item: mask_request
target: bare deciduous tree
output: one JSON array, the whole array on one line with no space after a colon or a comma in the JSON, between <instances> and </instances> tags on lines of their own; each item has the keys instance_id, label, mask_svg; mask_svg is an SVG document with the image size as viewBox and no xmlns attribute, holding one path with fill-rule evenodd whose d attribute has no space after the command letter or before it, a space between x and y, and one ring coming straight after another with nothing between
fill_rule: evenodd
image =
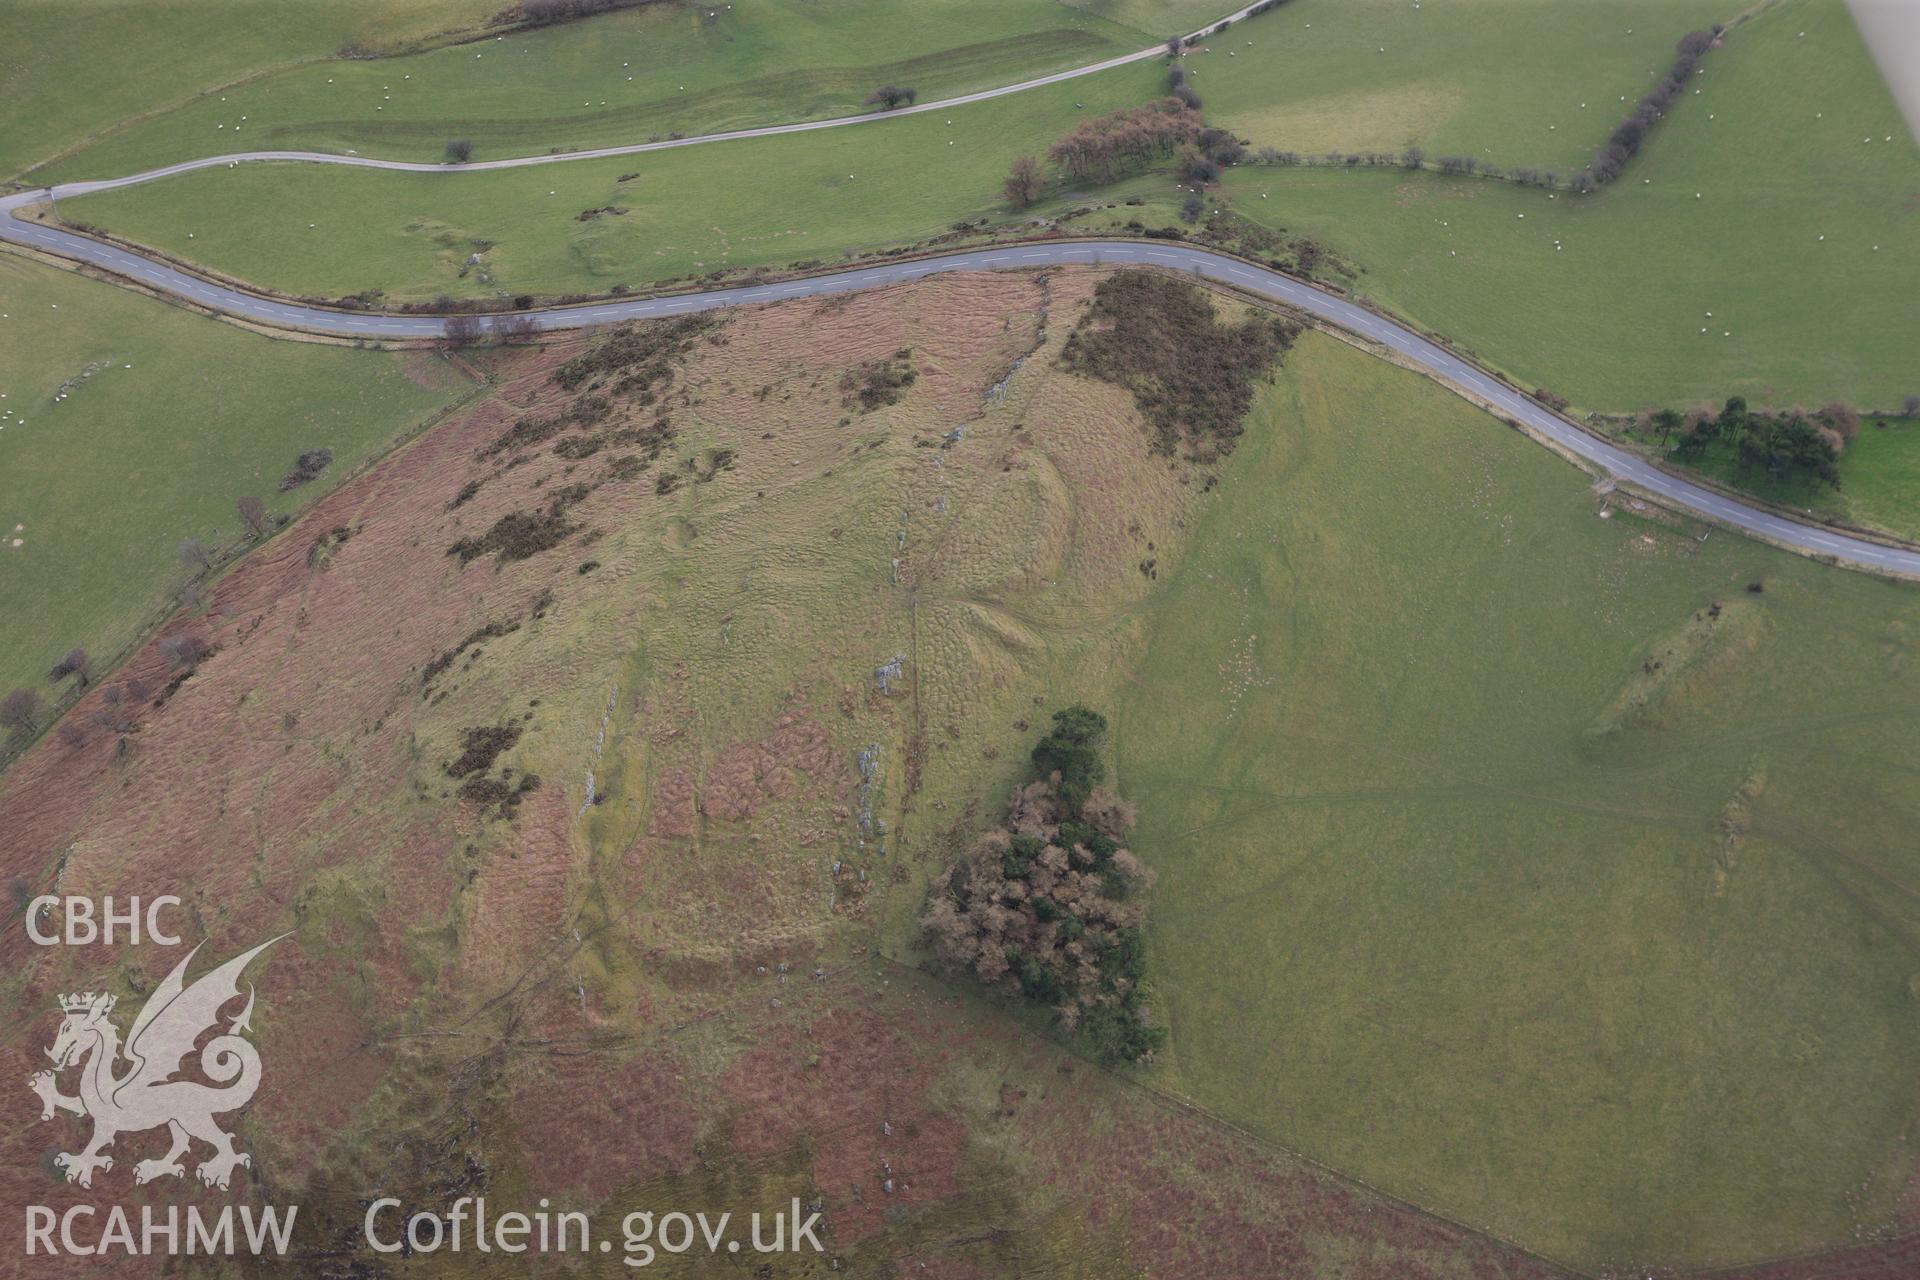
<instances>
[{"instance_id":1,"label":"bare deciduous tree","mask_svg":"<svg viewBox=\"0 0 1920 1280\"><path fill-rule=\"evenodd\" d=\"M97 727L111 733L125 733L132 730L135 720L134 713L139 702L144 701L144 693L140 698L129 697L125 686L109 686L101 691L100 703L89 717L90 722Z\"/></svg>"},{"instance_id":2,"label":"bare deciduous tree","mask_svg":"<svg viewBox=\"0 0 1920 1280\"><path fill-rule=\"evenodd\" d=\"M501 340L510 344L535 342L541 333L535 316L527 314L510 314L496 318L492 325L492 331Z\"/></svg>"},{"instance_id":3,"label":"bare deciduous tree","mask_svg":"<svg viewBox=\"0 0 1920 1280\"><path fill-rule=\"evenodd\" d=\"M473 346L480 341L485 332L485 327L480 317L469 314L457 314L448 317L444 322L444 330L437 344L444 350L458 350Z\"/></svg>"},{"instance_id":4,"label":"bare deciduous tree","mask_svg":"<svg viewBox=\"0 0 1920 1280\"><path fill-rule=\"evenodd\" d=\"M1857 436L1860 428L1860 418L1858 412L1844 402L1834 401L1822 407L1817 415L1841 440L1842 448Z\"/></svg>"},{"instance_id":5,"label":"bare deciduous tree","mask_svg":"<svg viewBox=\"0 0 1920 1280\"><path fill-rule=\"evenodd\" d=\"M243 496L236 501L236 511L248 535L255 538L263 537L272 527L272 521L262 500L254 496Z\"/></svg>"},{"instance_id":6,"label":"bare deciduous tree","mask_svg":"<svg viewBox=\"0 0 1920 1280\"><path fill-rule=\"evenodd\" d=\"M39 694L31 689L17 688L0 698L0 725L23 734L31 732L38 724L44 712L44 704Z\"/></svg>"},{"instance_id":7,"label":"bare deciduous tree","mask_svg":"<svg viewBox=\"0 0 1920 1280\"><path fill-rule=\"evenodd\" d=\"M1026 208L1037 200L1044 185L1045 173L1043 165L1038 158L1030 155L1022 155L1015 159L1003 184L1003 191L1008 202L1019 208Z\"/></svg>"},{"instance_id":8,"label":"bare deciduous tree","mask_svg":"<svg viewBox=\"0 0 1920 1280\"><path fill-rule=\"evenodd\" d=\"M211 565L211 552L199 538L190 536L181 540L178 549L179 558L189 569L197 572L206 570Z\"/></svg>"},{"instance_id":9,"label":"bare deciduous tree","mask_svg":"<svg viewBox=\"0 0 1920 1280\"><path fill-rule=\"evenodd\" d=\"M449 139L445 145L445 155L448 162L456 164L465 164L471 160L473 152L473 144L471 140L466 138Z\"/></svg>"},{"instance_id":10,"label":"bare deciduous tree","mask_svg":"<svg viewBox=\"0 0 1920 1280\"><path fill-rule=\"evenodd\" d=\"M202 634L186 632L169 637L162 641L161 647L171 663L180 670L191 673L212 654L212 646Z\"/></svg>"}]
</instances>

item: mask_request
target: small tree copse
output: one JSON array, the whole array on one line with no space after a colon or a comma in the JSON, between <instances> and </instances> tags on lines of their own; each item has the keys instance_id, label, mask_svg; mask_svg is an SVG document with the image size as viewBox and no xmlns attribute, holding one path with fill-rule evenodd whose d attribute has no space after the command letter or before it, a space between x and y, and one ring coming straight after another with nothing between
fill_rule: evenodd
<instances>
[{"instance_id":1,"label":"small tree copse","mask_svg":"<svg viewBox=\"0 0 1920 1280\"><path fill-rule=\"evenodd\" d=\"M1048 157L1077 181L1109 182L1131 170L1146 166L1157 158L1171 153L1182 143L1197 140L1205 128L1195 104L1177 91L1174 95L1140 107L1124 108L1100 117L1085 120L1049 148Z\"/></svg>"},{"instance_id":2,"label":"small tree copse","mask_svg":"<svg viewBox=\"0 0 1920 1280\"><path fill-rule=\"evenodd\" d=\"M286 492L314 480L330 465L334 455L331 448L321 447L304 451L298 457L293 468L282 479L279 486L280 492Z\"/></svg>"},{"instance_id":3,"label":"small tree copse","mask_svg":"<svg viewBox=\"0 0 1920 1280\"><path fill-rule=\"evenodd\" d=\"M1135 819L1134 807L1113 792L1087 782L1101 773L1096 751L1107 727L1103 716L1081 705L1055 713L1052 729L1033 753L1041 779L1013 789L1003 822L983 834L968 852L934 879L921 923L940 961L987 984L1052 1007L1061 1027L1090 1043L1106 1061L1148 1062L1166 1035L1151 1022L1144 991L1146 898L1154 879L1152 871L1122 844Z\"/></svg>"},{"instance_id":4,"label":"small tree copse","mask_svg":"<svg viewBox=\"0 0 1920 1280\"><path fill-rule=\"evenodd\" d=\"M1003 184L1003 191L1009 203L1018 208L1030 207L1038 198L1044 186L1045 172L1042 163L1036 156L1022 155L1015 159Z\"/></svg>"},{"instance_id":5,"label":"small tree copse","mask_svg":"<svg viewBox=\"0 0 1920 1280\"><path fill-rule=\"evenodd\" d=\"M1811 415L1799 407L1781 412L1750 408L1742 396L1729 397L1718 413L1698 408L1686 416L1688 427L1673 447L1673 455L1685 459L1702 459L1717 443L1731 447L1740 475L1761 471L1778 481L1798 477L1839 489L1841 482L1837 461L1858 425L1858 415L1849 407L1836 402ZM1652 419L1665 435L1680 417L1674 410L1663 410Z\"/></svg>"}]
</instances>

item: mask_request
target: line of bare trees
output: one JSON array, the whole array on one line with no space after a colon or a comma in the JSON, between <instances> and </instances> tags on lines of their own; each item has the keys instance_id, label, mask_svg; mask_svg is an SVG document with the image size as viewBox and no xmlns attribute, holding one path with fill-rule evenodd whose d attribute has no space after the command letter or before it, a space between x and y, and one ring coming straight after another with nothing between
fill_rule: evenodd
<instances>
[{"instance_id":1,"label":"line of bare trees","mask_svg":"<svg viewBox=\"0 0 1920 1280\"><path fill-rule=\"evenodd\" d=\"M540 331L536 318L529 314L505 314L490 318L468 313L458 313L446 318L442 334L435 341L442 350L453 351L491 343L510 345L531 342L538 338Z\"/></svg>"},{"instance_id":2,"label":"line of bare trees","mask_svg":"<svg viewBox=\"0 0 1920 1280\"><path fill-rule=\"evenodd\" d=\"M1710 30L1694 30L1677 42L1674 62L1658 85L1638 101L1633 110L1612 132L1607 142L1596 151L1587 168L1574 175L1570 185L1575 192L1589 192L1616 179L1629 161L1639 150L1653 127L1681 96L1688 81L1696 74L1700 60L1715 44L1724 27L1717 24Z\"/></svg>"},{"instance_id":3,"label":"line of bare trees","mask_svg":"<svg viewBox=\"0 0 1920 1280\"><path fill-rule=\"evenodd\" d=\"M98 732L122 738L121 751L128 747L124 737L138 729L142 711L154 698L153 691L142 678L130 677L102 688L94 708L85 716L69 715L61 722L58 735L62 744L72 750L84 749ZM59 713L59 705L52 705L35 690L21 686L0 697L0 726L10 731L10 745L24 746L43 723ZM163 639L158 647L176 676L160 696L160 702L216 652L216 646L200 631L188 627ZM93 663L84 650L76 648L63 658L48 675L52 683L70 676L77 678L72 693L76 700L92 680Z\"/></svg>"}]
</instances>

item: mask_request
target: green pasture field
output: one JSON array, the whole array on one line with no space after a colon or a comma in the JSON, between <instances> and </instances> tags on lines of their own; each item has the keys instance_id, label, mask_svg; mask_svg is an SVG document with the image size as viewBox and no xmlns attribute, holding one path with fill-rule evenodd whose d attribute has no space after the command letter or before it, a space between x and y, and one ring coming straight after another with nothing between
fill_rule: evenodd
<instances>
[{"instance_id":1,"label":"green pasture field","mask_svg":"<svg viewBox=\"0 0 1920 1280\"><path fill-rule=\"evenodd\" d=\"M784 137L730 141L651 154L491 172L412 174L268 163L205 171L118 192L62 201L61 212L252 281L303 294L341 295L379 287L394 299L594 292L735 267L837 259L846 251L878 248L943 232L957 219L1006 214L999 187L1013 156L1043 149L1078 120L1152 97L1163 73L1155 61L961 108ZM476 250L483 256L476 270L464 266Z\"/></svg>"},{"instance_id":2,"label":"green pasture field","mask_svg":"<svg viewBox=\"0 0 1920 1280\"><path fill-rule=\"evenodd\" d=\"M1465 155L1501 166L1530 165L1566 174L1581 168L1630 106L1672 62L1674 43L1689 31L1730 19L1743 7L1738 0L1604 0L1569 5L1540 0L1350 0L1295 0L1197 45L1185 62L1212 120L1259 144L1315 155L1331 150L1400 152L1416 144L1430 155Z\"/></svg>"},{"instance_id":3,"label":"green pasture field","mask_svg":"<svg viewBox=\"0 0 1920 1280\"><path fill-rule=\"evenodd\" d=\"M1147 606L1144 654L1112 687L1119 785L1143 815L1135 847L1159 872L1148 952L1172 1044L1150 1080L1262 1134L1424 1205L1585 1267L1715 1264L1803 1251L1886 1221L1913 1171L1920 1047L1920 856L1917 852L1920 595L1727 535L1603 508L1568 465L1415 376L1311 334L1261 401L1175 573Z\"/></svg>"},{"instance_id":4,"label":"green pasture field","mask_svg":"<svg viewBox=\"0 0 1920 1280\"><path fill-rule=\"evenodd\" d=\"M346 45L385 49L405 46L450 28L475 26L503 6L499 0L289 0L269 6L240 4L232 0L0 0L0 166L0 179L12 177L126 121L179 106L198 95L264 71L332 57Z\"/></svg>"},{"instance_id":5,"label":"green pasture field","mask_svg":"<svg viewBox=\"0 0 1920 1280\"><path fill-rule=\"evenodd\" d=\"M1627 410L1718 401L1733 393L1770 406L1842 398L1863 408L1890 409L1920 386L1911 353L1920 330L1920 226L1908 207L1920 187L1920 157L1839 0L1782 4L1736 29L1725 48L1709 55L1702 94L1668 119L1614 187L1585 200L1489 182L1383 170L1238 168L1224 188L1241 215L1312 234L1367 269L1353 286L1372 300L1451 339L1530 385L1546 385L1584 409Z\"/></svg>"},{"instance_id":6,"label":"green pasture field","mask_svg":"<svg viewBox=\"0 0 1920 1280\"><path fill-rule=\"evenodd\" d=\"M1621 411L1744 395L1760 404L1840 398L1883 409L1911 391L1909 354L1920 325L1920 228L1904 209L1920 182L1920 159L1839 0L1791 0L1744 24L1710 57L1701 95L1671 116L1614 188L1586 199L1494 182L1379 169L1234 168L1218 194L1243 216L1315 236L1365 269L1353 286L1373 301L1447 337L1518 378L1570 397L1579 408ZM63 203L65 214L276 289L330 295L380 287L394 298L593 292L732 267L816 261L923 237L965 218L1008 216L997 182L1013 155L1038 151L1083 115L1146 99L1159 87L1156 62L953 111L818 133L504 173L407 175L266 165L202 173ZM1104 199L1172 196L1170 179L1154 175L1097 192ZM1091 194L1059 190L1035 211L1059 214ZM1119 207L1107 222L1167 214ZM628 212L577 217L612 205Z\"/></svg>"},{"instance_id":7,"label":"green pasture field","mask_svg":"<svg viewBox=\"0 0 1920 1280\"><path fill-rule=\"evenodd\" d=\"M306 149L414 160L440 160L450 139L468 139L476 161L860 113L867 95L886 82L914 87L923 101L989 88L1127 53L1152 42L1148 35L1051 0L915 0L910 16L889 0L741 0L729 6L659 4L404 57L362 61L333 60L294 67L213 93L123 129L33 175L35 182L118 176L193 157L245 149Z\"/></svg>"},{"instance_id":8,"label":"green pasture field","mask_svg":"<svg viewBox=\"0 0 1920 1280\"><path fill-rule=\"evenodd\" d=\"M1920 540L1920 420L1878 414L1864 419L1861 431L1842 458L1841 506L1851 519Z\"/></svg>"},{"instance_id":9,"label":"green pasture field","mask_svg":"<svg viewBox=\"0 0 1920 1280\"><path fill-rule=\"evenodd\" d=\"M127 291L8 255L0 258L0 410L0 505L0 689L24 686L55 694L43 680L56 659L77 645L105 663L130 642L188 575L176 554L180 539L195 535L217 550L242 543L236 499L259 495L274 514L303 510L340 478L472 385L428 356L405 356L267 339ZM320 478L283 495L276 488L300 452L331 447L335 460Z\"/></svg>"},{"instance_id":10,"label":"green pasture field","mask_svg":"<svg viewBox=\"0 0 1920 1280\"><path fill-rule=\"evenodd\" d=\"M1062 0L1066 4L1105 19L1130 26L1162 39L1196 30L1240 7L1231 0L1224 4L1216 0Z\"/></svg>"}]
</instances>

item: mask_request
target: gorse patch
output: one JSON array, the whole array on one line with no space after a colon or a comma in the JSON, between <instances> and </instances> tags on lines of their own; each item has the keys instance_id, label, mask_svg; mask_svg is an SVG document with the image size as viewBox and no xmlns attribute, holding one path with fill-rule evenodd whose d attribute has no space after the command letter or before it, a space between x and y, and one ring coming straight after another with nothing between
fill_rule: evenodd
<instances>
[{"instance_id":1,"label":"gorse patch","mask_svg":"<svg viewBox=\"0 0 1920 1280\"><path fill-rule=\"evenodd\" d=\"M294 466L280 481L279 488L281 492L286 492L316 479L333 461L334 454L330 448L322 447L301 452Z\"/></svg>"},{"instance_id":2,"label":"gorse patch","mask_svg":"<svg viewBox=\"0 0 1920 1280\"><path fill-rule=\"evenodd\" d=\"M1208 294L1194 285L1151 272L1124 271L1098 284L1092 305L1062 349L1062 360L1069 369L1128 389L1153 430L1155 450L1204 461L1230 452L1252 402L1256 382L1273 373L1300 333L1300 326L1260 312L1234 324L1220 323Z\"/></svg>"},{"instance_id":3,"label":"gorse patch","mask_svg":"<svg viewBox=\"0 0 1920 1280\"><path fill-rule=\"evenodd\" d=\"M912 363L911 348L901 348L890 357L866 362L846 371L840 382L844 405L850 409L856 405L864 413L897 403L906 389L917 380L917 372Z\"/></svg>"},{"instance_id":4,"label":"gorse patch","mask_svg":"<svg viewBox=\"0 0 1920 1280\"><path fill-rule=\"evenodd\" d=\"M637 397L644 403L650 402L654 385L670 381L677 366L701 337L712 335L724 322L712 316L690 316L622 327L584 353L560 365L551 376L554 384L567 390L596 389L607 383L610 394Z\"/></svg>"},{"instance_id":5,"label":"gorse patch","mask_svg":"<svg viewBox=\"0 0 1920 1280\"><path fill-rule=\"evenodd\" d=\"M443 767L449 776L464 780L458 790L459 797L468 803L492 809L494 817L511 821L522 798L541 787L540 776L530 773L522 775L517 783L507 781L514 769L503 768L500 778L490 776L495 760L519 741L522 729L511 724L469 728L461 731L462 753Z\"/></svg>"},{"instance_id":6,"label":"gorse patch","mask_svg":"<svg viewBox=\"0 0 1920 1280\"><path fill-rule=\"evenodd\" d=\"M463 778L489 772L500 754L512 748L521 736L521 730L515 725L469 727L461 732L462 753L444 767L448 775L455 778Z\"/></svg>"},{"instance_id":7,"label":"gorse patch","mask_svg":"<svg viewBox=\"0 0 1920 1280\"><path fill-rule=\"evenodd\" d=\"M497 554L501 562L526 559L557 546L580 527L564 517L565 505L557 502L537 512L512 512L499 518L485 533L476 538L461 539L448 548L447 554L458 556L462 564L487 554Z\"/></svg>"}]
</instances>

